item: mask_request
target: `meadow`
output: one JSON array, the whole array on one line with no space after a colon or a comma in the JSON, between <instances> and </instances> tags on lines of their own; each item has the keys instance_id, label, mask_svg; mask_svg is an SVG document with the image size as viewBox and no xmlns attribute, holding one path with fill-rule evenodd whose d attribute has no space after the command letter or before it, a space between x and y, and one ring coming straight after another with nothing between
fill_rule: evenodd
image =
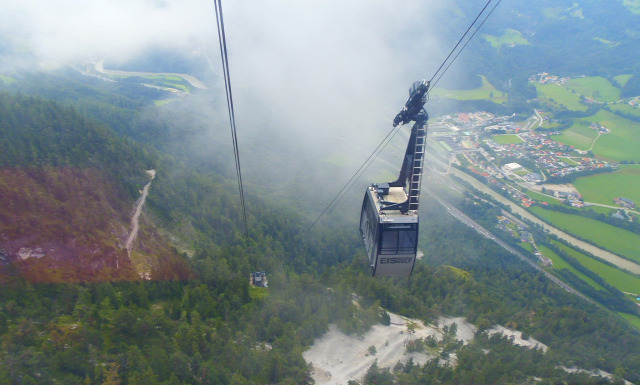
<instances>
[{"instance_id":1,"label":"meadow","mask_svg":"<svg viewBox=\"0 0 640 385\"><path fill-rule=\"evenodd\" d=\"M640 148L640 124L607 111L601 110L595 115L588 118L589 120L607 127L611 132L600 137L594 145L593 152L598 156L620 162L625 161L640 161L640 151L637 150Z\"/></svg>"},{"instance_id":2,"label":"meadow","mask_svg":"<svg viewBox=\"0 0 640 385\"><path fill-rule=\"evenodd\" d=\"M640 329L640 317L629 314L623 313L618 313L619 315L625 319L635 327L638 329Z\"/></svg>"},{"instance_id":3,"label":"meadow","mask_svg":"<svg viewBox=\"0 0 640 385\"><path fill-rule=\"evenodd\" d=\"M512 47L516 45L529 45L530 43L524 38L520 32L516 30L511 28L507 28L504 33L500 36L495 36L487 34L483 34L482 36L486 41L490 43L493 48L499 48L506 45Z\"/></svg>"},{"instance_id":4,"label":"meadow","mask_svg":"<svg viewBox=\"0 0 640 385\"><path fill-rule=\"evenodd\" d=\"M591 146L593 142L597 137L598 133L593 129L589 127L590 123L588 121L580 119L581 120L575 120L573 125L568 129L561 131L560 135L555 135L550 138L556 141L568 145L573 146L581 150L587 151Z\"/></svg>"},{"instance_id":5,"label":"meadow","mask_svg":"<svg viewBox=\"0 0 640 385\"><path fill-rule=\"evenodd\" d=\"M469 90L454 90L450 89L434 88L431 94L433 97L446 98L458 100L489 100L496 103L503 103L507 100L506 96L503 92L498 90L490 83L488 81L485 76L481 76L482 80L482 85L477 88Z\"/></svg>"},{"instance_id":6,"label":"meadow","mask_svg":"<svg viewBox=\"0 0 640 385\"><path fill-rule=\"evenodd\" d=\"M496 135L491 138L496 142L496 143L504 145L505 144L516 144L521 143L524 141L517 136L517 135L508 134L506 135Z\"/></svg>"},{"instance_id":7,"label":"meadow","mask_svg":"<svg viewBox=\"0 0 640 385\"><path fill-rule=\"evenodd\" d=\"M552 84L542 84L536 83L535 85L538 93L539 99L553 105L575 111L586 111L588 107L584 104L581 103L580 95L576 93L572 93L571 91L560 85Z\"/></svg>"},{"instance_id":8,"label":"meadow","mask_svg":"<svg viewBox=\"0 0 640 385\"><path fill-rule=\"evenodd\" d=\"M545 221L562 230L579 237L588 240L609 250L614 253L633 261L640 263L640 249L636 246L640 244L640 236L629 231L589 218L577 215L562 213L557 211L547 210L540 207L532 207L530 211Z\"/></svg>"},{"instance_id":9,"label":"meadow","mask_svg":"<svg viewBox=\"0 0 640 385\"><path fill-rule=\"evenodd\" d=\"M634 76L630 74L621 74L623 75L618 75L614 77L614 80L622 87L624 87L628 81L630 79Z\"/></svg>"},{"instance_id":10,"label":"meadow","mask_svg":"<svg viewBox=\"0 0 640 385\"><path fill-rule=\"evenodd\" d=\"M614 112L619 112L623 114L635 116L640 117L640 107L634 107L626 103L618 103L620 104L615 104L607 106Z\"/></svg>"},{"instance_id":11,"label":"meadow","mask_svg":"<svg viewBox=\"0 0 640 385\"><path fill-rule=\"evenodd\" d=\"M623 166L615 172L599 174L576 179L573 183L583 196L584 200L586 201L615 206L613 199L617 197L625 197L639 203L640 205L640 165L631 165L627 166Z\"/></svg>"},{"instance_id":12,"label":"meadow","mask_svg":"<svg viewBox=\"0 0 640 385\"><path fill-rule=\"evenodd\" d=\"M620 100L620 89L616 87L607 79L597 76L599 77L590 77L570 79L566 84L566 88L586 97L602 102L614 102Z\"/></svg>"},{"instance_id":13,"label":"meadow","mask_svg":"<svg viewBox=\"0 0 640 385\"><path fill-rule=\"evenodd\" d=\"M546 257L552 260L553 264L552 269L556 269L559 270L564 269L568 269L582 280L589 284L591 286L598 290L604 290L604 287L599 284L581 272L576 269L568 263L552 250L547 247L543 245L538 245L539 251Z\"/></svg>"},{"instance_id":14,"label":"meadow","mask_svg":"<svg viewBox=\"0 0 640 385\"><path fill-rule=\"evenodd\" d=\"M620 270L583 254L561 243L555 241L551 241L559 248L580 262L584 266L597 274L601 277L608 283L617 289L623 292L630 292L635 293L640 290L640 278L630 273Z\"/></svg>"}]
</instances>

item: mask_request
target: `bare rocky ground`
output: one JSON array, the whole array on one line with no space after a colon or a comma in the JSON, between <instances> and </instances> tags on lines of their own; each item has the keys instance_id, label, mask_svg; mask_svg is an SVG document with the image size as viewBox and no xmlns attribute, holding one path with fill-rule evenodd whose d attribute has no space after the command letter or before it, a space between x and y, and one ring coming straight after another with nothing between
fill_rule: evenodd
<instances>
[{"instance_id":1,"label":"bare rocky ground","mask_svg":"<svg viewBox=\"0 0 640 385\"><path fill-rule=\"evenodd\" d=\"M461 317L454 318L446 317L440 317L436 325L425 325L421 320L406 318L389 312L391 322L389 326L375 325L366 333L362 337L346 335L334 325L303 354L304 359L312 365L313 371L312 375L317 385L346 385L349 380L362 380L370 366L376 361L379 368L392 368L399 362L405 363L411 359L417 364L422 365L440 353L439 349L431 353L407 353L407 343L411 340L433 336L439 341L443 338L445 325L449 328L455 323L457 328L456 339L461 340L466 344L474 339L477 328ZM523 339L521 332L508 329L498 325L487 331L491 334L500 333L511 338L513 343L522 346L533 348L539 348L546 352L547 346L531 338ZM457 359L455 354L451 354L448 361L451 365L455 365ZM414 333L409 333L410 325L413 325Z\"/></svg>"}]
</instances>

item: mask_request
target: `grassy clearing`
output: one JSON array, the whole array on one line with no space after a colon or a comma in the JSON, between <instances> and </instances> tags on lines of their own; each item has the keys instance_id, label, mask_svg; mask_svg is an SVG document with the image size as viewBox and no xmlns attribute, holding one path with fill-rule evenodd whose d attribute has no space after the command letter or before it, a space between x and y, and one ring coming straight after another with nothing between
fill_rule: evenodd
<instances>
[{"instance_id":1,"label":"grassy clearing","mask_svg":"<svg viewBox=\"0 0 640 385\"><path fill-rule=\"evenodd\" d=\"M570 158L566 157L560 157L558 158L567 164L570 165L578 165L579 163Z\"/></svg>"},{"instance_id":2,"label":"grassy clearing","mask_svg":"<svg viewBox=\"0 0 640 385\"><path fill-rule=\"evenodd\" d=\"M526 194L531 198L534 200L542 202L546 202L550 204L550 205L554 204L558 205L562 204L561 202L553 198L548 196L531 190L527 190Z\"/></svg>"},{"instance_id":3,"label":"grassy clearing","mask_svg":"<svg viewBox=\"0 0 640 385\"><path fill-rule=\"evenodd\" d=\"M551 137L555 141L569 145L585 151L589 149L598 134L595 130L589 127L590 122L583 120L576 120L570 128L562 131L560 135L555 135Z\"/></svg>"},{"instance_id":4,"label":"grassy clearing","mask_svg":"<svg viewBox=\"0 0 640 385\"><path fill-rule=\"evenodd\" d=\"M581 103L580 95L576 93L573 93L567 89L559 85L553 84L535 84L540 99L545 102L556 106L575 111L587 111L587 106Z\"/></svg>"},{"instance_id":5,"label":"grassy clearing","mask_svg":"<svg viewBox=\"0 0 640 385\"><path fill-rule=\"evenodd\" d=\"M589 257L563 244L553 241L561 249L572 257L578 260L581 264L601 277L612 286L623 292L635 292L640 290L640 278L634 275L615 268L610 266L595 259Z\"/></svg>"},{"instance_id":6,"label":"grassy clearing","mask_svg":"<svg viewBox=\"0 0 640 385\"><path fill-rule=\"evenodd\" d=\"M628 321L631 325L640 330L640 317L634 315L623 313L618 313L619 315Z\"/></svg>"},{"instance_id":7,"label":"grassy clearing","mask_svg":"<svg viewBox=\"0 0 640 385\"><path fill-rule=\"evenodd\" d=\"M527 250L532 253L536 252L535 251L534 248L532 244L528 242L520 242L519 245L523 248Z\"/></svg>"},{"instance_id":8,"label":"grassy clearing","mask_svg":"<svg viewBox=\"0 0 640 385\"><path fill-rule=\"evenodd\" d=\"M620 86L624 87L630 78L634 76L631 74L621 74L623 75L618 75L614 77L614 79Z\"/></svg>"},{"instance_id":9,"label":"grassy clearing","mask_svg":"<svg viewBox=\"0 0 640 385\"><path fill-rule=\"evenodd\" d=\"M520 32L516 30L511 28L507 28L504 33L500 36L495 36L487 34L483 34L482 37L486 40L495 48L499 48L503 46L507 46L512 47L518 45L529 45L530 43L524 38Z\"/></svg>"},{"instance_id":10,"label":"grassy clearing","mask_svg":"<svg viewBox=\"0 0 640 385\"><path fill-rule=\"evenodd\" d=\"M607 111L601 110L595 115L589 118L589 120L603 125L611 130L611 132L600 137L594 146L593 151L596 155L616 161L622 161L627 160L636 161L640 161L640 151L637 150L640 148L640 123L629 120Z\"/></svg>"},{"instance_id":11,"label":"grassy clearing","mask_svg":"<svg viewBox=\"0 0 640 385\"><path fill-rule=\"evenodd\" d=\"M159 107L163 106L172 102L175 99L162 99L160 100L154 100L154 104Z\"/></svg>"},{"instance_id":12,"label":"grassy clearing","mask_svg":"<svg viewBox=\"0 0 640 385\"><path fill-rule=\"evenodd\" d=\"M170 82L182 82L185 80L184 79L178 76L172 75L145 75L144 78L148 79L165 81Z\"/></svg>"},{"instance_id":13,"label":"grassy clearing","mask_svg":"<svg viewBox=\"0 0 640 385\"><path fill-rule=\"evenodd\" d=\"M539 244L538 248L541 253L546 257L553 261L553 269L561 270L562 269L568 269L580 278L591 286L598 290L604 290L604 287L603 287L592 279L582 273L569 264L563 259L553 251L545 246Z\"/></svg>"},{"instance_id":14,"label":"grassy clearing","mask_svg":"<svg viewBox=\"0 0 640 385\"><path fill-rule=\"evenodd\" d=\"M524 141L517 136L517 135L508 134L506 135L496 135L491 138L497 143L500 144L518 144L523 142Z\"/></svg>"},{"instance_id":15,"label":"grassy clearing","mask_svg":"<svg viewBox=\"0 0 640 385\"><path fill-rule=\"evenodd\" d=\"M587 239L600 246L636 262L640 262L640 250L637 245L640 245L640 236L627 230L622 229L590 218L572 214L567 214L550 210L546 210L540 207L532 207L531 211L544 220L558 228L564 231L577 236L583 239Z\"/></svg>"},{"instance_id":16,"label":"grassy clearing","mask_svg":"<svg viewBox=\"0 0 640 385\"><path fill-rule=\"evenodd\" d=\"M433 90L432 96L458 100L489 100L496 103L502 103L506 102L506 94L498 90L488 82L485 76L481 76L482 80L482 85L476 89L468 90L454 90L435 88Z\"/></svg>"},{"instance_id":17,"label":"grassy clearing","mask_svg":"<svg viewBox=\"0 0 640 385\"><path fill-rule=\"evenodd\" d=\"M582 209L580 210L589 210L593 211L597 213L603 214L609 216L614 212L614 209L609 208L605 207L597 206L589 206Z\"/></svg>"},{"instance_id":18,"label":"grassy clearing","mask_svg":"<svg viewBox=\"0 0 640 385\"><path fill-rule=\"evenodd\" d=\"M254 300L261 300L268 297L270 293L269 292L267 288L262 288L249 286L249 294L253 301Z\"/></svg>"},{"instance_id":19,"label":"grassy clearing","mask_svg":"<svg viewBox=\"0 0 640 385\"><path fill-rule=\"evenodd\" d=\"M640 166L621 166L620 170L610 173L600 174L576 179L573 184L580 192L586 201L610 205L615 205L612 199L622 196L640 203Z\"/></svg>"},{"instance_id":20,"label":"grassy clearing","mask_svg":"<svg viewBox=\"0 0 640 385\"><path fill-rule=\"evenodd\" d=\"M635 107L625 103L625 104L619 103L621 104L617 104L608 106L612 111L621 113L640 117L640 107Z\"/></svg>"},{"instance_id":21,"label":"grassy clearing","mask_svg":"<svg viewBox=\"0 0 640 385\"><path fill-rule=\"evenodd\" d=\"M608 80L602 77L586 77L584 78L578 78L569 80L566 85L566 88L586 97L602 102L614 102L620 99L620 90L616 87Z\"/></svg>"}]
</instances>

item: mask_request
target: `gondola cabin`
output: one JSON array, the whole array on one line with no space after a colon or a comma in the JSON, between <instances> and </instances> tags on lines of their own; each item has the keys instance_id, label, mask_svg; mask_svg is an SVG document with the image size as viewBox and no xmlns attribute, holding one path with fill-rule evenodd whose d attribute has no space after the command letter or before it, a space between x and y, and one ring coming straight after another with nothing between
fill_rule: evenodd
<instances>
[{"instance_id":1,"label":"gondola cabin","mask_svg":"<svg viewBox=\"0 0 640 385\"><path fill-rule=\"evenodd\" d=\"M428 115L423 107L426 101L430 83L424 80L420 82L415 82L409 91L409 98L402 109L393 120L394 127L414 121L398 178L395 182L374 184L366 190L361 213L360 231L374 277L385 276L410 276L416 261L419 223L418 212L426 139Z\"/></svg>"},{"instance_id":2,"label":"gondola cabin","mask_svg":"<svg viewBox=\"0 0 640 385\"><path fill-rule=\"evenodd\" d=\"M410 276L416 260L418 236L418 227L419 223L417 210L410 210L403 214L400 210L381 210L382 206L397 204L407 201L408 197L403 187L389 187L388 183L370 186L366 191L361 212L360 231L370 263L373 277L388 276Z\"/></svg>"}]
</instances>

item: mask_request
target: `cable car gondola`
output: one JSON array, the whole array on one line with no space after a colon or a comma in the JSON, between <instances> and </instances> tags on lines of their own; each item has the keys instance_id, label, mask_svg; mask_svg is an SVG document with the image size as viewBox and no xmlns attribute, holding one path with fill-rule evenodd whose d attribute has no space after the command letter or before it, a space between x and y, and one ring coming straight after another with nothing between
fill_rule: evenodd
<instances>
[{"instance_id":1,"label":"cable car gondola","mask_svg":"<svg viewBox=\"0 0 640 385\"><path fill-rule=\"evenodd\" d=\"M414 121L405 155L398 179L394 182L373 184L366 190L361 211L360 232L370 263L373 276L410 276L413 270L417 253L419 219L418 210L426 137L426 127L428 115L424 109L430 82L423 81L414 83L410 90L410 96L402 110L394 119L393 126Z\"/></svg>"}]
</instances>

